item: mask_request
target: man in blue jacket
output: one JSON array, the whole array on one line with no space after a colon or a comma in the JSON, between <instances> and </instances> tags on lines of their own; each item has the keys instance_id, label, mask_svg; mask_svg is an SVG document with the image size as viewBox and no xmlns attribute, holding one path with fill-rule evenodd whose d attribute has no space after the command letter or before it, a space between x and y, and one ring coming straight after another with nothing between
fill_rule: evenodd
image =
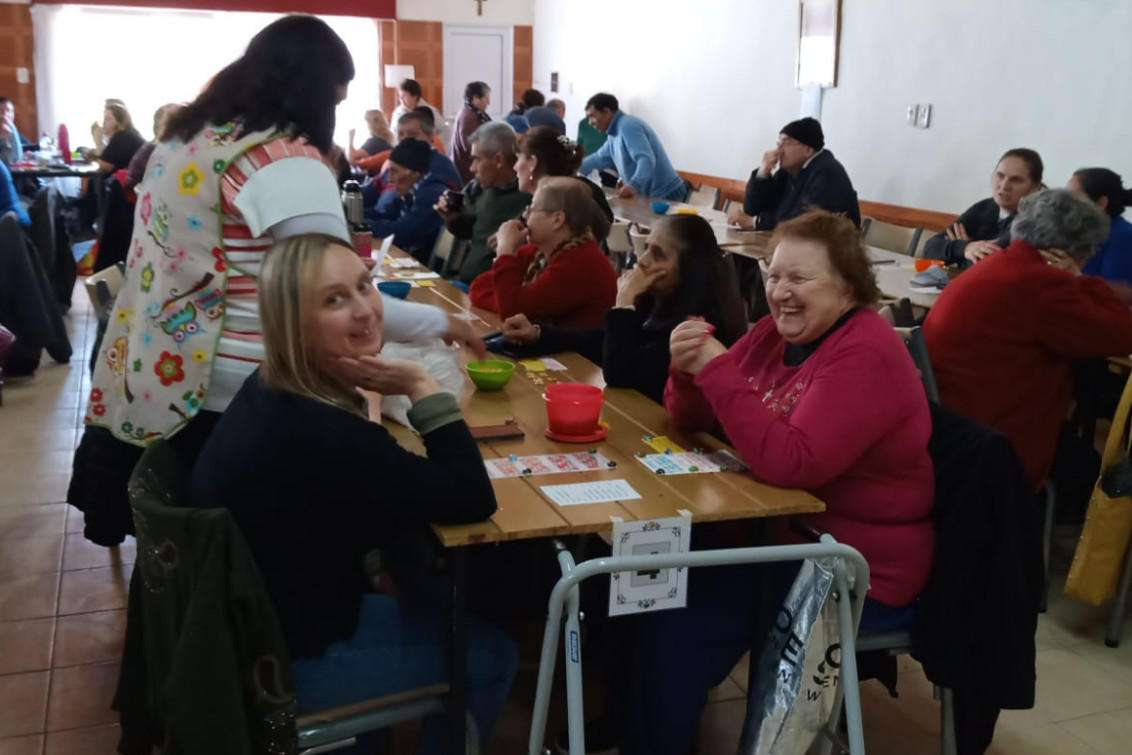
<instances>
[{"instance_id":1,"label":"man in blue jacket","mask_svg":"<svg viewBox=\"0 0 1132 755\"><path fill-rule=\"evenodd\" d=\"M599 93L590 98L585 110L588 121L594 128L607 134L607 140L597 152L584 158L580 171L586 176L593 170L615 168L619 174L618 196L624 199L642 195L661 199L682 200L687 196L687 186L682 178L677 174L655 132L644 120L620 111L618 99L611 94Z\"/></svg>"},{"instance_id":2,"label":"man in blue jacket","mask_svg":"<svg viewBox=\"0 0 1132 755\"><path fill-rule=\"evenodd\" d=\"M388 160L387 182L392 188L393 198L389 201L379 201L377 207L369 215L369 224L375 238L394 237L394 244L421 262L427 264L443 221L432 208L450 186L441 175L432 173L431 165L433 149L427 142L403 137L392 151Z\"/></svg>"},{"instance_id":3,"label":"man in blue jacket","mask_svg":"<svg viewBox=\"0 0 1132 755\"><path fill-rule=\"evenodd\" d=\"M30 227L31 223L29 215L20 200L14 184L13 178L6 164L0 161L0 217L9 212L14 212L20 225L26 228Z\"/></svg>"}]
</instances>

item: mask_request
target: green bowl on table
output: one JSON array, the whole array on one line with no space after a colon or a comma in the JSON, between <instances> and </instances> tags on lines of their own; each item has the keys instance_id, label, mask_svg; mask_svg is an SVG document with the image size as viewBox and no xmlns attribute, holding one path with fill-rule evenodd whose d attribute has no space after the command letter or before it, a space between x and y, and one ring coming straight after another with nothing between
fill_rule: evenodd
<instances>
[{"instance_id":1,"label":"green bowl on table","mask_svg":"<svg viewBox=\"0 0 1132 755\"><path fill-rule=\"evenodd\" d=\"M516 365L512 362L501 360L481 360L467 363L466 370L473 383L481 391L497 391L502 389L510 379L514 372Z\"/></svg>"}]
</instances>

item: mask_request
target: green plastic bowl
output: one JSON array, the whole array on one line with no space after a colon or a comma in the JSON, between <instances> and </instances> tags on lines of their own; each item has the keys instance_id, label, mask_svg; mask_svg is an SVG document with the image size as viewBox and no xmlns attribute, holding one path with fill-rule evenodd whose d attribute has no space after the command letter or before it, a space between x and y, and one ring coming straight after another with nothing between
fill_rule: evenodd
<instances>
[{"instance_id":1,"label":"green plastic bowl","mask_svg":"<svg viewBox=\"0 0 1132 755\"><path fill-rule=\"evenodd\" d=\"M513 375L515 368L514 363L502 360L485 360L469 362L466 366L466 370L473 383L479 390L488 391L497 391L502 389Z\"/></svg>"}]
</instances>

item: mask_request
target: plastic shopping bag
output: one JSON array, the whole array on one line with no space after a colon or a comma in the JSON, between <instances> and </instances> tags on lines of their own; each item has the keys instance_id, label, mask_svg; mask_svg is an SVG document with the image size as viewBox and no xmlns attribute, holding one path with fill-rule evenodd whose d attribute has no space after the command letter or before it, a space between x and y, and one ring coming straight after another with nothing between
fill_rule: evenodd
<instances>
[{"instance_id":1,"label":"plastic shopping bag","mask_svg":"<svg viewBox=\"0 0 1132 755\"><path fill-rule=\"evenodd\" d=\"M738 752L742 755L804 755L830 717L836 686L839 682L840 650L836 604L830 597L833 580L832 565L806 559L780 610L761 655L748 697L748 708Z\"/></svg>"},{"instance_id":2,"label":"plastic shopping bag","mask_svg":"<svg viewBox=\"0 0 1132 755\"><path fill-rule=\"evenodd\" d=\"M452 394L460 401L465 389L465 376L459 365L459 347L455 345L446 345L442 339L435 339L430 341L411 344L386 343L381 352L381 356L416 361L424 365L443 390ZM409 397L401 395L387 395L382 397L382 415L408 426L407 412L411 406Z\"/></svg>"}]
</instances>

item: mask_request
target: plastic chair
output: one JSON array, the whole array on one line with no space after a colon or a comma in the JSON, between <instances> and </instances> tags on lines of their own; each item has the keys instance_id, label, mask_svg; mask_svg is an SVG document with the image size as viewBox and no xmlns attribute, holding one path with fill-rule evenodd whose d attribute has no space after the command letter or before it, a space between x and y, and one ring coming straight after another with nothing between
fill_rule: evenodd
<instances>
[{"instance_id":1,"label":"plastic chair","mask_svg":"<svg viewBox=\"0 0 1132 755\"><path fill-rule=\"evenodd\" d=\"M442 227L438 235L429 258L428 267L445 278L458 272L467 245L467 241L457 240L446 227Z\"/></svg>"},{"instance_id":2,"label":"plastic chair","mask_svg":"<svg viewBox=\"0 0 1132 755\"><path fill-rule=\"evenodd\" d=\"M873 218L866 218L863 223L862 238L866 245L914 256L923 229L905 227L877 220Z\"/></svg>"},{"instance_id":3,"label":"plastic chair","mask_svg":"<svg viewBox=\"0 0 1132 755\"><path fill-rule=\"evenodd\" d=\"M843 700L846 709L849 740L848 751L853 755L863 755L865 751L856 668L855 641L863 607L863 590L859 594L850 586L847 563L853 568L855 585L868 585L868 564L855 548L837 542L826 533L820 543L689 552L685 553L611 557L589 560L576 565L571 553L562 549L557 556L563 575L552 590L544 634L528 750L528 755L541 755L557 655L555 648L564 621L565 625L564 653L566 664L569 755L582 755L585 751L581 648L579 640L580 583L588 578L610 573L738 564L798 561L809 558L834 560L834 583L831 595L837 603L841 649L841 678L833 702L833 717L822 733L827 740L837 741L836 726Z\"/></svg>"},{"instance_id":4,"label":"plastic chair","mask_svg":"<svg viewBox=\"0 0 1132 755\"><path fill-rule=\"evenodd\" d=\"M903 339L920 374L929 401L940 403L940 397L938 385L934 375L922 329L917 326L909 328L897 327L896 331Z\"/></svg>"},{"instance_id":5,"label":"plastic chair","mask_svg":"<svg viewBox=\"0 0 1132 755\"><path fill-rule=\"evenodd\" d=\"M708 186L702 182L698 187L692 190L687 198L686 203L692 206L716 209L719 204L721 196L721 188Z\"/></svg>"},{"instance_id":6,"label":"plastic chair","mask_svg":"<svg viewBox=\"0 0 1132 755\"><path fill-rule=\"evenodd\" d=\"M186 508L183 494L187 487L187 472L170 443L157 439L146 448L129 482L129 494L137 529L138 563L131 586L131 604L138 597L140 612L146 621L145 638L171 631L175 643L181 638L198 566L190 556L205 550L192 541L205 529L198 524L208 519L232 527L231 549L243 553L247 548L227 510ZM294 694L282 681L275 693L282 700L269 711L254 710L264 715L252 725L278 731L280 752L293 751L297 741L298 753L309 755L341 749L355 744L359 734L380 731L398 723L445 711L449 685L437 684L294 717ZM154 685L149 693L159 712L163 709L164 673L171 669L172 657L159 660L166 668L153 670L148 677ZM266 645L284 644L273 613L259 616L266 627L259 627L259 636L268 638ZM133 583L153 578L155 564L163 589L136 589ZM478 753L478 737L473 721L468 717L468 753ZM271 679L291 680L289 657L274 658L283 667ZM257 579L260 595L253 595L258 604L271 606L264 585ZM256 670L248 669L240 675L251 680ZM130 607L130 619L135 619L135 606ZM263 684L264 674L255 674Z\"/></svg>"},{"instance_id":7,"label":"plastic chair","mask_svg":"<svg viewBox=\"0 0 1132 755\"><path fill-rule=\"evenodd\" d=\"M634 247L629 235L630 231L630 223L618 219L612 225L605 241L607 250L616 270L620 272L626 268L630 257L633 253Z\"/></svg>"},{"instance_id":8,"label":"plastic chair","mask_svg":"<svg viewBox=\"0 0 1132 755\"><path fill-rule=\"evenodd\" d=\"M631 268L637 259L645 253L647 242L650 232L642 229L635 223L631 223L627 231L632 248L631 256L626 261L625 268Z\"/></svg>"}]
</instances>

